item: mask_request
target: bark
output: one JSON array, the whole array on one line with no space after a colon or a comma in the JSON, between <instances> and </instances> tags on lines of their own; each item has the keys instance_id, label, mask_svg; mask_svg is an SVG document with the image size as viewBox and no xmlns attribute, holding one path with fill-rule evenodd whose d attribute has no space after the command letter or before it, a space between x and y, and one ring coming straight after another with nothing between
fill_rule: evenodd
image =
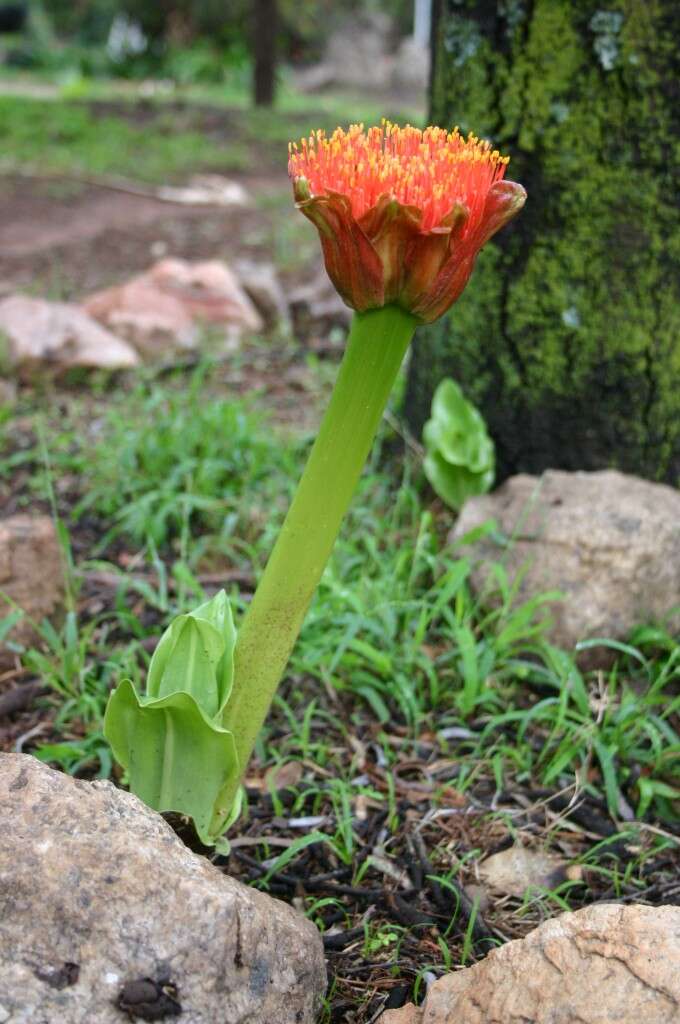
<instances>
[{"instance_id":1,"label":"bark","mask_svg":"<svg viewBox=\"0 0 680 1024\"><path fill-rule=\"evenodd\" d=\"M254 74L253 82L255 106L273 106L276 82L276 50L278 13L276 0L253 0L253 40Z\"/></svg>"},{"instance_id":2,"label":"bark","mask_svg":"<svg viewBox=\"0 0 680 1024\"><path fill-rule=\"evenodd\" d=\"M680 475L680 83L680 7L675 0L611 0L603 6L593 0L438 0L431 98L433 122L486 136L511 157L508 177L525 185L529 197L525 211L482 252L467 290L448 316L431 328L418 331L408 382L406 410L412 429L419 430L428 415L432 392L442 376L453 376L482 411L497 445L499 479L518 471L539 472L545 468L592 469L613 466L651 478L677 482Z\"/></svg>"}]
</instances>

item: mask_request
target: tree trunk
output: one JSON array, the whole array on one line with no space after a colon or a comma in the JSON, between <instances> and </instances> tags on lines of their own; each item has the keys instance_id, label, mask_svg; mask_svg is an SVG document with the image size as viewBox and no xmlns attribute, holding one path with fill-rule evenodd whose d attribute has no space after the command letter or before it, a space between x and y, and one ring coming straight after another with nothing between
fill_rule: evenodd
<instances>
[{"instance_id":1,"label":"tree trunk","mask_svg":"<svg viewBox=\"0 0 680 1024\"><path fill-rule=\"evenodd\" d=\"M586 0L437 0L433 42L432 121L491 138L500 150L512 156L507 176L528 188L526 209L482 251L467 291L445 319L418 334L408 381L406 409L412 428L418 431L427 417L433 389L443 376L453 376L482 411L497 445L499 479L517 471L539 472L548 467L592 469L608 466L675 483L680 476L680 204L680 4L671 0Z\"/></svg>"},{"instance_id":2,"label":"tree trunk","mask_svg":"<svg viewBox=\"0 0 680 1024\"><path fill-rule=\"evenodd\" d=\"M272 106L274 102L276 71L277 4L276 0L254 0L253 10L254 101L256 106Z\"/></svg>"}]
</instances>

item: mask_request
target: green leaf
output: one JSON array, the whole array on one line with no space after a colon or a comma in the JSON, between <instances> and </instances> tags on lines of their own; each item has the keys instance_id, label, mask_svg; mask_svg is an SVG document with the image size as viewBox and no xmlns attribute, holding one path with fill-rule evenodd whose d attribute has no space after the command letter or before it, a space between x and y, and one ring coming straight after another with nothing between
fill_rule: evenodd
<instances>
[{"instance_id":1,"label":"green leaf","mask_svg":"<svg viewBox=\"0 0 680 1024\"><path fill-rule=\"evenodd\" d=\"M199 838L208 846L216 840L210 828L215 806L222 788L240 774L233 736L230 732L208 718L190 692L179 692L156 699L138 697L131 680L123 680L110 698L104 721L104 733L118 762L128 771L131 791L149 806L159 811L174 811L192 817Z\"/></svg>"},{"instance_id":2,"label":"green leaf","mask_svg":"<svg viewBox=\"0 0 680 1024\"><path fill-rule=\"evenodd\" d=\"M453 380L447 379L440 383L433 398L431 419L425 424L423 435L426 451L424 471L434 490L448 505L459 509L468 497L488 491L493 484L495 473L494 443L489 436L483 418L473 405L466 400L461 390Z\"/></svg>"},{"instance_id":3,"label":"green leaf","mask_svg":"<svg viewBox=\"0 0 680 1024\"><path fill-rule=\"evenodd\" d=\"M149 667L146 696L139 696L130 680L123 680L109 699L103 730L117 761L128 771L131 791L157 811L172 811L191 816L201 841L211 845L239 813L238 799L226 815L221 805L222 793L233 791L241 772L233 734L222 726L221 715L233 685L233 657L236 635L227 596L223 591L191 612L177 617L161 637ZM220 810L218 834L212 826L218 806Z\"/></svg>"},{"instance_id":4,"label":"green leaf","mask_svg":"<svg viewBox=\"0 0 680 1024\"><path fill-rule=\"evenodd\" d=\"M262 877L261 882L266 883L270 880L272 876L278 872L284 867L302 850L311 845L323 842L328 844L329 838L326 834L316 831L314 831L291 842L290 846L285 849L273 862L269 867L267 873Z\"/></svg>"},{"instance_id":5,"label":"green leaf","mask_svg":"<svg viewBox=\"0 0 680 1024\"><path fill-rule=\"evenodd\" d=\"M163 634L151 660L147 680L147 696L158 697L177 692L190 692L209 718L215 717L222 711L231 691L233 679L233 654L236 638L236 633L226 593L222 590L213 598L188 614L178 616Z\"/></svg>"}]
</instances>

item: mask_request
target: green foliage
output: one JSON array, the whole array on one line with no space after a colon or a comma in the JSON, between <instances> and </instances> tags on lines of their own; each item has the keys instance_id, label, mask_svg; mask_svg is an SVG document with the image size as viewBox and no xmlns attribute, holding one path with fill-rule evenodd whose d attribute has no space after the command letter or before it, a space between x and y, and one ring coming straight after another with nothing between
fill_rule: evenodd
<instances>
[{"instance_id":1,"label":"green foliage","mask_svg":"<svg viewBox=\"0 0 680 1024\"><path fill-rule=\"evenodd\" d=\"M0 97L0 171L35 170L42 174L65 173L85 175L112 174L142 180L167 182L174 175L184 174L198 166L223 172L243 168L250 161L245 147L232 143L215 141L188 122L183 125L176 114L159 106L151 116L136 121L134 106L129 107L128 117L125 104L121 105L119 116L101 112L96 105L56 100L49 102L13 97Z\"/></svg>"},{"instance_id":2,"label":"green foliage","mask_svg":"<svg viewBox=\"0 0 680 1024\"><path fill-rule=\"evenodd\" d=\"M112 523L103 544L121 533L141 542L148 540L160 545L188 530L191 535L210 530L247 541L252 531L251 523L261 520L264 508L276 508L289 491L290 449L275 442L266 434L266 418L239 401L208 398L203 394L204 371L197 372L189 386L179 391L143 387L109 412L94 443L85 445L78 456L84 479L85 496L77 508L78 517L91 510Z\"/></svg>"},{"instance_id":3,"label":"green foliage","mask_svg":"<svg viewBox=\"0 0 680 1024\"><path fill-rule=\"evenodd\" d=\"M314 807L331 798L338 824L327 833L342 861L357 844L352 817L343 810L360 793L382 802L390 822L398 820L396 793L380 793L339 764L334 737L368 730L389 765L394 754L384 734L399 734L406 750L427 730L440 755L455 762L456 789L474 789L481 779L498 790L517 784L561 789L578 783L614 813L676 821L679 812L680 760L679 714L680 643L660 629L637 629L626 645L615 646L616 663L608 673L583 674L571 656L546 643L544 625L551 596L543 594L522 605L501 564L492 567L501 602L489 609L469 589L470 563L464 548L452 550L443 540L447 525L436 522L413 481L421 476L418 462L390 463L384 447L375 451L293 653L289 673L261 738L260 758L273 764L292 759L313 760L326 775L301 787L288 813L315 814ZM221 560L221 541L205 535L190 564L176 559L169 547L124 571L110 563L78 566L76 580L101 571L115 582L104 607L94 615L69 615L62 625L44 626L40 641L19 653L28 670L45 682L59 711L60 743L46 743L41 756L76 772L107 772L101 739L102 717L111 684L129 677L127 710L139 708L131 693L142 694L149 652L174 617L206 598L195 575L197 558ZM171 433L159 410L186 409L199 418L213 400L194 401L191 382L178 392L176 381L166 380L114 400L103 395L97 443L84 442L83 411L67 413L63 439L49 445L55 492L108 476L108 495L129 485L130 467L105 451L117 447L124 434L108 433L112 420L127 417L130 436L155 428L181 461L185 456L184 433ZM258 450L257 506L284 496L285 482L298 476L304 454L302 446L284 449L275 435L246 414L243 443ZM244 570L263 565L273 541L268 515L253 515L252 501L242 513L248 525L248 546L232 548L237 567ZM34 471L37 489L43 473L34 453L7 450L0 472ZM136 492L141 493L143 473L136 469ZM233 604L241 615L246 602ZM103 517L101 504L90 509Z\"/></svg>"},{"instance_id":4,"label":"green foliage","mask_svg":"<svg viewBox=\"0 0 680 1024\"><path fill-rule=\"evenodd\" d=\"M460 509L468 497L484 493L492 487L494 479L494 447L481 414L464 396L459 386L452 379L446 379L438 385L433 398L431 419L425 424L423 435L426 451L424 471L435 492L452 508Z\"/></svg>"},{"instance_id":5,"label":"green foliage","mask_svg":"<svg viewBox=\"0 0 680 1024\"><path fill-rule=\"evenodd\" d=\"M680 473L680 272L680 221L677 202L680 155L680 108L673 94L680 68L676 41L680 28L680 8L670 0L616 0L604 7L596 0L539 0L535 3L483 4L445 0L439 26L432 106L433 120L487 136L511 158L507 176L526 185L527 207L482 253L466 291L445 321L422 332L409 393L413 425L422 426L435 385L444 376L454 376L481 410L496 443L499 476L547 468L592 469L610 466L675 483Z\"/></svg>"},{"instance_id":6,"label":"green foliage","mask_svg":"<svg viewBox=\"0 0 680 1024\"><path fill-rule=\"evenodd\" d=\"M149 666L145 696L139 697L130 679L124 679L110 697L104 721L104 734L117 761L127 770L132 791L149 806L160 811L174 811L191 817L201 841L210 846L219 838L210 827L222 789L241 774L232 734L221 725L222 712L230 694L233 680L233 655L236 638L229 602L224 591L220 591L213 599L174 619L160 640ZM239 813L237 804L227 824Z\"/></svg>"}]
</instances>

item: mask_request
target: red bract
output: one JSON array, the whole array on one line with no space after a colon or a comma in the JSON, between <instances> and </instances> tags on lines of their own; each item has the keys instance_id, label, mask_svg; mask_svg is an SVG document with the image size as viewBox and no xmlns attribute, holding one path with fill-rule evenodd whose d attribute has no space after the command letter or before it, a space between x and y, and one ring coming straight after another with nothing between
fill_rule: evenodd
<instances>
[{"instance_id":1,"label":"red bract","mask_svg":"<svg viewBox=\"0 0 680 1024\"><path fill-rule=\"evenodd\" d=\"M395 304L428 323L442 315L461 293L469 278L478 251L523 205L527 195L521 185L503 179L508 160L485 141L432 127L422 130L385 123L380 127L351 126L348 131L338 128L329 139L320 130L290 148L289 170L298 207L319 229L327 272L346 304L359 311Z\"/></svg>"}]
</instances>

